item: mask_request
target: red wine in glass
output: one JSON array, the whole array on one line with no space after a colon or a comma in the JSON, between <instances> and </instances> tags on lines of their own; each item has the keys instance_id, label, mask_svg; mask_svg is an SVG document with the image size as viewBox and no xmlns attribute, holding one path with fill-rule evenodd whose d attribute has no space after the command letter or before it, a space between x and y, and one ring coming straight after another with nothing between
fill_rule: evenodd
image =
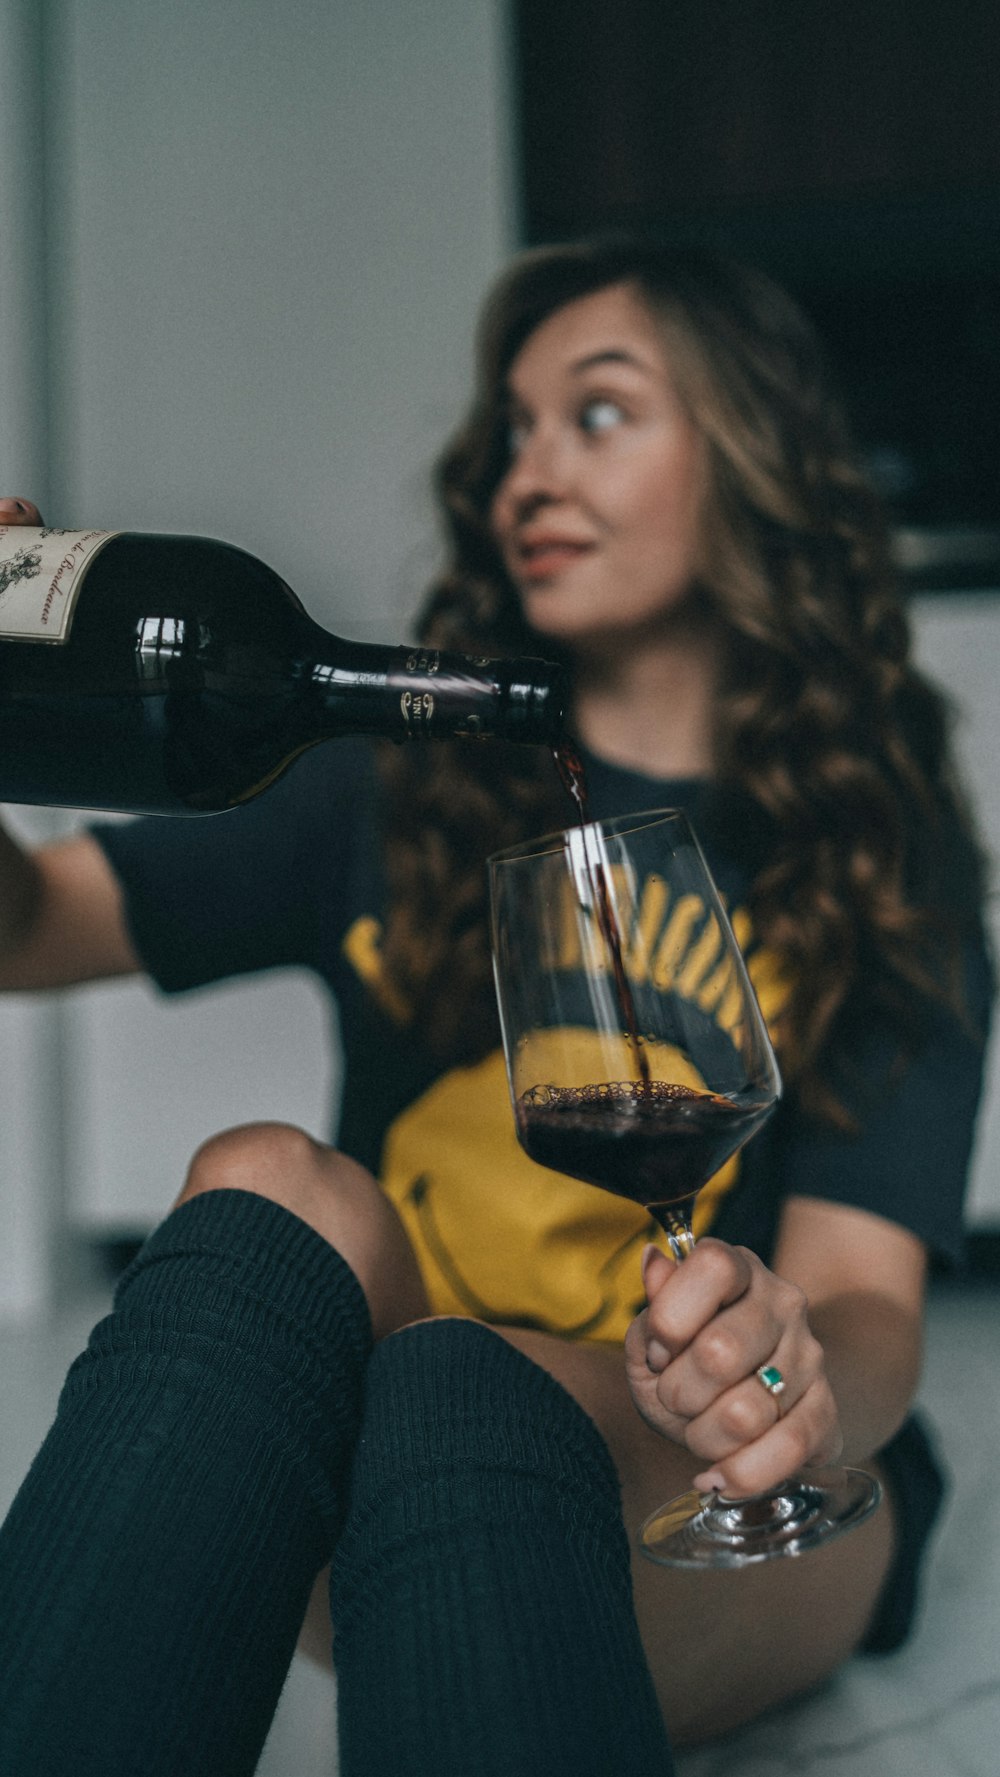
<instances>
[{"instance_id":1,"label":"red wine in glass","mask_svg":"<svg viewBox=\"0 0 1000 1777\"><path fill-rule=\"evenodd\" d=\"M654 1214L690 1204L701 1187L769 1114L771 1101L739 1103L720 1095L673 1082L647 1080L570 1086L534 1085L521 1093L514 1108L519 1138L527 1154L538 1163L596 1185L650 1209Z\"/></svg>"}]
</instances>

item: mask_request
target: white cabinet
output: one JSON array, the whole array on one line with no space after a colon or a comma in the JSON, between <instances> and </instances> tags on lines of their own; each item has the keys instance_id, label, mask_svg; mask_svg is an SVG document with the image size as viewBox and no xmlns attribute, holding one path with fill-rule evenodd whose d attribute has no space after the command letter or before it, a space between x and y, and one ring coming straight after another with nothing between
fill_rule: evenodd
<instances>
[{"instance_id":1,"label":"white cabinet","mask_svg":"<svg viewBox=\"0 0 1000 1777\"><path fill-rule=\"evenodd\" d=\"M0 1318L23 1319L50 1305L55 1282L61 1190L59 1163L62 1121L61 1051L58 1008L49 1003L12 998L0 1001Z\"/></svg>"},{"instance_id":2,"label":"white cabinet","mask_svg":"<svg viewBox=\"0 0 1000 1777\"><path fill-rule=\"evenodd\" d=\"M955 745L991 862L991 892L987 911L996 955L1000 956L1000 905L996 892L1000 875L1000 590L994 592L921 596L912 603L917 658L931 677L950 694L956 711ZM1000 1230L1000 1028L1000 1015L997 1011L988 1061L985 1099L979 1122L969 1202L969 1226Z\"/></svg>"},{"instance_id":3,"label":"white cabinet","mask_svg":"<svg viewBox=\"0 0 1000 1777\"><path fill-rule=\"evenodd\" d=\"M65 1201L64 1175L62 1166L64 1103L62 1007L58 996L1 996L0 1001L0 1319L25 1319L50 1306L59 1280ZM53 835L64 823L64 817L45 810L0 808L8 828L24 841L33 844Z\"/></svg>"},{"instance_id":4,"label":"white cabinet","mask_svg":"<svg viewBox=\"0 0 1000 1777\"><path fill-rule=\"evenodd\" d=\"M328 1002L316 979L304 972L285 971L168 999L140 980L79 989L66 1004L66 1166L69 1214L72 1225L96 1233L147 1229L163 1218L181 1185L193 1152L208 1136L235 1124L267 1120L290 1122L325 1140L329 1135L331 1094L336 1082L336 1057L331 1055Z\"/></svg>"}]
</instances>

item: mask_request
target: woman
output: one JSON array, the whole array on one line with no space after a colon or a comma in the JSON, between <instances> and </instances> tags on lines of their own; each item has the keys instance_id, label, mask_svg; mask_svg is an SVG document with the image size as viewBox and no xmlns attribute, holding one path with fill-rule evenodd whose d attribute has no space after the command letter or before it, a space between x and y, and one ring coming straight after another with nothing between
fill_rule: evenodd
<instances>
[{"instance_id":1,"label":"woman","mask_svg":"<svg viewBox=\"0 0 1000 1777\"><path fill-rule=\"evenodd\" d=\"M287 961L317 966L336 996L347 1058L338 1152L273 1124L224 1133L197 1154L177 1208L124 1281L118 1313L98 1332L7 1529L8 1557L28 1573L62 1475L130 1476L93 1547L133 1549L115 1587L99 1554L59 1578L60 1598L98 1598L114 1650L95 1662L138 1698L132 1745L214 1746L206 1771L251 1769L314 1572L331 1552L343 1770L666 1771L674 1744L725 1731L820 1681L857 1648L888 1649L905 1636L940 1477L909 1409L917 1379L928 1250L955 1254L989 998L977 855L951 781L941 701L913 670L879 513L855 469L807 324L766 280L706 258L613 241L525 255L500 282L483 319L478 394L440 469L451 556L419 629L430 645L564 657L596 815L680 803L688 807L733 914L790 1088L771 1125L706 1192L699 1249L675 1271L641 1210L531 1168L514 1143L489 982L483 861L490 851L566 820L549 762L497 747L378 755L359 742L315 751L268 796L225 822L100 828L33 861L8 853L8 987L146 969L168 989ZM633 1562L630 1596L624 1532L672 1492L694 1485L744 1494L843 1458L880 1473L887 1504L866 1526L808 1559L692 1577ZM264 1394L294 1406L267 1447L305 1444L279 1483L246 1433ZM167 1667L185 1672L184 1709L149 1696L149 1653L162 1647L164 1615L185 1620ZM99 1682L91 1671L30 1719L95 1727ZM18 1621L22 1695L51 1698L30 1669L35 1608ZM142 1468L146 1418L175 1463ZM329 1632L315 1597L305 1635L328 1658ZM786 1378L779 1403L756 1375L769 1362ZM97 1770L129 1758L105 1731ZM153 1547L161 1588L135 1580Z\"/></svg>"}]
</instances>

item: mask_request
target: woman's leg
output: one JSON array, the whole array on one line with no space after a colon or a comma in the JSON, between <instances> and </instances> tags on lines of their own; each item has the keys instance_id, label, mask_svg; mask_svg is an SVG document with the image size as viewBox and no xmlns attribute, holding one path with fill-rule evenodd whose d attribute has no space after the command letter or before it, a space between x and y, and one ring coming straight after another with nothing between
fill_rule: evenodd
<instances>
[{"instance_id":1,"label":"woman's leg","mask_svg":"<svg viewBox=\"0 0 1000 1777\"><path fill-rule=\"evenodd\" d=\"M350 1514L333 1557L332 1584L342 1777L468 1777L620 1777L671 1777L671 1754L636 1623L617 1478L604 1441L568 1393L490 1329L469 1320L441 1319L406 1328L376 1348L366 1374L364 1414L353 1469Z\"/></svg>"},{"instance_id":2,"label":"woman's leg","mask_svg":"<svg viewBox=\"0 0 1000 1777\"><path fill-rule=\"evenodd\" d=\"M197 1155L181 1200L120 1282L114 1312L99 1325L68 1377L54 1424L0 1532L0 1769L26 1777L178 1777L238 1777L253 1771L289 1664L311 1584L338 1535L372 1337L427 1309L415 1265L396 1218L368 1174L291 1129L262 1126L217 1138Z\"/></svg>"},{"instance_id":3,"label":"woman's leg","mask_svg":"<svg viewBox=\"0 0 1000 1777\"><path fill-rule=\"evenodd\" d=\"M634 1534L645 1517L675 1494L686 1491L701 1464L653 1433L637 1415L626 1387L621 1352L610 1348L560 1341L540 1332L503 1329L503 1336L560 1381L590 1415L605 1437L622 1483L622 1511L631 1542L635 1606L652 1677L673 1742L682 1745L726 1733L825 1680L861 1643L891 1561L894 1537L890 1499L865 1525L810 1555L729 1572L689 1573L655 1566L638 1553Z\"/></svg>"}]
</instances>

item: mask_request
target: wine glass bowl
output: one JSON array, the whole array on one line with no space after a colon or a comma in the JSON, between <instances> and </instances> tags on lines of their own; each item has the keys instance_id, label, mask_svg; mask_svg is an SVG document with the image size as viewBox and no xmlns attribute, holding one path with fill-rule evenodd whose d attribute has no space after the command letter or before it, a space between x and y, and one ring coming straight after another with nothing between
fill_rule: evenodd
<instances>
[{"instance_id":1,"label":"wine glass bowl","mask_svg":"<svg viewBox=\"0 0 1000 1777\"><path fill-rule=\"evenodd\" d=\"M656 1218L677 1261L693 1251L692 1206L699 1191L763 1124L781 1097L781 1080L771 1041L735 935L697 840L683 812L665 810L582 824L497 854L490 861L491 926L495 980L516 1132L523 1150L542 1167L577 1178L640 1204ZM738 1566L810 1547L867 1516L879 1501L876 1482L844 1470L787 1483L774 1493L743 1502L690 1492L653 1514L639 1534L644 1554L669 1566Z\"/></svg>"},{"instance_id":2,"label":"wine glass bowl","mask_svg":"<svg viewBox=\"0 0 1000 1777\"><path fill-rule=\"evenodd\" d=\"M690 1246L688 1211L698 1190L766 1119L781 1093L777 1062L732 929L687 818L676 810L582 825L491 858L491 901L495 974L518 1139L532 1159L640 1203L655 1215L675 1248Z\"/></svg>"}]
</instances>

